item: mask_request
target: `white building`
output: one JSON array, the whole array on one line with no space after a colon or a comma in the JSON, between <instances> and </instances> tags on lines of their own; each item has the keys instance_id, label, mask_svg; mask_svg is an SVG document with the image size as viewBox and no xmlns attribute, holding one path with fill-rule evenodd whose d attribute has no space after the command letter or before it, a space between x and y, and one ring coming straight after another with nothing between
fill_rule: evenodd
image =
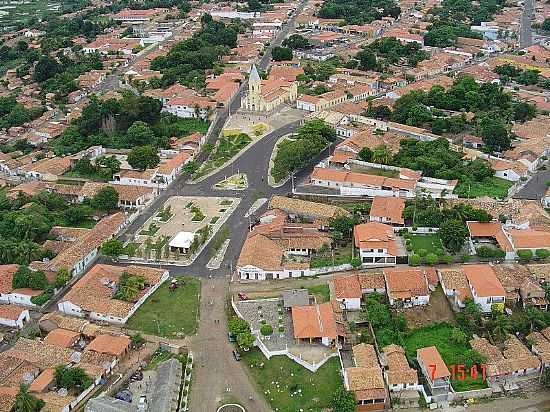
<instances>
[{"instance_id":1,"label":"white building","mask_svg":"<svg viewBox=\"0 0 550 412\"><path fill-rule=\"evenodd\" d=\"M29 310L20 306L15 305L11 304L0 304L0 324L8 327L22 329L26 322L30 321L30 315Z\"/></svg>"},{"instance_id":2,"label":"white building","mask_svg":"<svg viewBox=\"0 0 550 412\"><path fill-rule=\"evenodd\" d=\"M491 266L487 264L476 264L472 265L463 265L462 268L466 276L474 302L479 305L482 311L486 313L491 313L494 305L497 305L504 309L506 293L503 287Z\"/></svg>"},{"instance_id":3,"label":"white building","mask_svg":"<svg viewBox=\"0 0 550 412\"><path fill-rule=\"evenodd\" d=\"M361 261L363 266L392 266L396 264L398 256L402 256L404 253L399 246L394 232L392 227L388 225L376 222L370 222L354 226L354 238L355 246L359 249Z\"/></svg>"}]
</instances>

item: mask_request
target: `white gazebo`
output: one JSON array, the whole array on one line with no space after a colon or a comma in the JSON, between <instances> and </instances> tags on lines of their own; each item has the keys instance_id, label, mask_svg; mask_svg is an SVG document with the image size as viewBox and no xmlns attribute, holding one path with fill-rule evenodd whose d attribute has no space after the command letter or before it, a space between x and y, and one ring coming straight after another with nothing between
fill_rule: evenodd
<instances>
[{"instance_id":1,"label":"white gazebo","mask_svg":"<svg viewBox=\"0 0 550 412\"><path fill-rule=\"evenodd\" d=\"M190 247L195 237L194 233L189 232L185 232L181 231L183 232L178 232L170 242L169 245L171 252L178 252L182 254L188 253Z\"/></svg>"}]
</instances>

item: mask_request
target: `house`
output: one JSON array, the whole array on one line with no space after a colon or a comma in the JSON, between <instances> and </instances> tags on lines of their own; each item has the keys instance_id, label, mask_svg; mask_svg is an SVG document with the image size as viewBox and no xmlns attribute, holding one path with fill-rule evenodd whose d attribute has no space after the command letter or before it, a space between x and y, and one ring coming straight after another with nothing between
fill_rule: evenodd
<instances>
[{"instance_id":1,"label":"house","mask_svg":"<svg viewBox=\"0 0 550 412\"><path fill-rule=\"evenodd\" d=\"M126 223L124 214L120 212L106 217L101 220L91 229L86 231L83 235L73 242L53 259L47 262L36 261L31 263L28 267L32 270L42 270L52 272L56 272L63 268L67 269L71 276L76 276L83 272L97 257L100 246L105 241L110 239L118 233Z\"/></svg>"},{"instance_id":2,"label":"house","mask_svg":"<svg viewBox=\"0 0 550 412\"><path fill-rule=\"evenodd\" d=\"M476 254L477 247L486 246L490 247L495 246L505 252L505 260L513 260L515 257L515 253L513 245L503 229L501 223L496 221L490 222L484 222L468 221L466 222L470 235L469 241L471 254Z\"/></svg>"},{"instance_id":3,"label":"house","mask_svg":"<svg viewBox=\"0 0 550 412\"><path fill-rule=\"evenodd\" d=\"M316 202L307 201L300 199L281 196L273 196L268 203L268 209L278 209L283 211L291 216L298 216L313 221L328 223L330 219L338 217L347 217L351 214L346 210L340 207Z\"/></svg>"},{"instance_id":4,"label":"house","mask_svg":"<svg viewBox=\"0 0 550 412\"><path fill-rule=\"evenodd\" d=\"M543 370L550 367L550 327L547 327L540 332L533 332L526 336L526 340L531 343L531 351L539 357Z\"/></svg>"},{"instance_id":5,"label":"house","mask_svg":"<svg viewBox=\"0 0 550 412\"><path fill-rule=\"evenodd\" d=\"M446 295L457 308L464 308L464 299L473 297L465 274L461 268L437 269L437 273L443 290Z\"/></svg>"},{"instance_id":6,"label":"house","mask_svg":"<svg viewBox=\"0 0 550 412\"><path fill-rule=\"evenodd\" d=\"M33 179L51 181L58 180L56 179L71 168L71 160L67 157L55 157L53 158L46 158L24 166L22 168L27 178Z\"/></svg>"},{"instance_id":7,"label":"house","mask_svg":"<svg viewBox=\"0 0 550 412\"><path fill-rule=\"evenodd\" d=\"M20 305L30 307L37 306L30 299L43 293L43 290L36 290L28 288L13 288L12 285L14 275L19 268L19 265L13 264L6 265L0 265L0 304L4 305L17 307ZM6 309L6 314L10 313L12 317L13 309ZM19 321L19 315L17 319Z\"/></svg>"},{"instance_id":8,"label":"house","mask_svg":"<svg viewBox=\"0 0 550 412\"><path fill-rule=\"evenodd\" d=\"M426 270L422 269L414 269L406 267L405 268L385 269L383 271L386 284L386 292L388 296L390 305L395 306L409 308L415 306L421 306L429 304L430 293Z\"/></svg>"},{"instance_id":9,"label":"house","mask_svg":"<svg viewBox=\"0 0 550 412\"><path fill-rule=\"evenodd\" d=\"M497 277L492 267L486 264L475 264L471 265L463 265L462 268L467 279L474 302L479 305L482 311L491 314L493 307L504 309L506 296L506 292Z\"/></svg>"},{"instance_id":10,"label":"house","mask_svg":"<svg viewBox=\"0 0 550 412\"><path fill-rule=\"evenodd\" d=\"M417 349L417 354L416 358L421 372L425 379L429 391L432 396L437 399L446 400L447 396L451 389L450 379L451 375L437 348L435 346L431 346Z\"/></svg>"},{"instance_id":11,"label":"house","mask_svg":"<svg viewBox=\"0 0 550 412\"><path fill-rule=\"evenodd\" d=\"M516 253L520 250L530 250L535 254L537 249L550 249L550 232L542 230L532 229L517 229L511 228L506 230L507 233Z\"/></svg>"},{"instance_id":12,"label":"house","mask_svg":"<svg viewBox=\"0 0 550 412\"><path fill-rule=\"evenodd\" d=\"M44 342L48 344L55 345L66 348L70 348L76 345L79 341L82 335L78 332L73 331L60 328L56 328L49 332L44 339Z\"/></svg>"},{"instance_id":13,"label":"house","mask_svg":"<svg viewBox=\"0 0 550 412\"><path fill-rule=\"evenodd\" d=\"M204 120L208 118L216 106L216 102L210 100L209 98L197 95L189 97L176 97L168 99L163 105L162 112L166 112L182 118L199 118Z\"/></svg>"},{"instance_id":14,"label":"house","mask_svg":"<svg viewBox=\"0 0 550 412\"><path fill-rule=\"evenodd\" d=\"M354 365L356 366L344 368L344 383L347 390L354 392L357 404L356 411L362 411L381 410L385 409L388 398L381 367L373 345L363 343L352 347Z\"/></svg>"},{"instance_id":15,"label":"house","mask_svg":"<svg viewBox=\"0 0 550 412\"><path fill-rule=\"evenodd\" d=\"M410 367L406 357L404 349L400 346L393 344L383 347L381 357L382 363L385 367L384 371L384 375L389 388L390 392L413 391L420 390L421 385L419 385L418 375L416 370Z\"/></svg>"},{"instance_id":16,"label":"house","mask_svg":"<svg viewBox=\"0 0 550 412\"><path fill-rule=\"evenodd\" d=\"M343 309L352 311L361 309L361 304L362 290L358 275L345 275L343 276L333 276L329 282L329 286L331 297L341 304L340 305Z\"/></svg>"},{"instance_id":17,"label":"house","mask_svg":"<svg viewBox=\"0 0 550 412\"><path fill-rule=\"evenodd\" d=\"M294 337L298 342L305 341L311 343L318 342L325 346L334 346L338 344L338 337L344 337L343 325L338 325L335 316L331 303L328 302L320 304L301 306L293 306L291 309L292 320L294 333Z\"/></svg>"},{"instance_id":18,"label":"house","mask_svg":"<svg viewBox=\"0 0 550 412\"><path fill-rule=\"evenodd\" d=\"M405 200L401 198L374 196L369 214L369 221L373 221L393 225L404 225L403 213L405 206Z\"/></svg>"},{"instance_id":19,"label":"house","mask_svg":"<svg viewBox=\"0 0 550 412\"><path fill-rule=\"evenodd\" d=\"M518 161L511 161L500 159L490 158L488 160L492 167L495 171L495 176L512 182L517 182L523 178L526 178L528 173L528 168L525 164Z\"/></svg>"},{"instance_id":20,"label":"house","mask_svg":"<svg viewBox=\"0 0 550 412\"><path fill-rule=\"evenodd\" d=\"M405 255L403 245L400 245L398 239L391 226L377 222L370 222L354 226L354 241L355 247L359 249L359 255L363 266L380 266L395 265L398 258Z\"/></svg>"},{"instance_id":21,"label":"house","mask_svg":"<svg viewBox=\"0 0 550 412\"><path fill-rule=\"evenodd\" d=\"M335 90L317 96L305 95L300 95L296 100L296 108L302 110L310 112L317 112L329 109L332 107L350 100L350 95L343 90ZM357 96L361 96L360 92ZM364 90L363 93L367 93Z\"/></svg>"},{"instance_id":22,"label":"house","mask_svg":"<svg viewBox=\"0 0 550 412\"><path fill-rule=\"evenodd\" d=\"M119 360L125 357L125 356L130 350L131 341L129 337L125 335L100 334L96 337L86 346L85 351L91 351L116 357Z\"/></svg>"},{"instance_id":23,"label":"house","mask_svg":"<svg viewBox=\"0 0 550 412\"><path fill-rule=\"evenodd\" d=\"M485 366L487 379L493 383L497 382L504 383L510 382L514 378L529 375L537 378L541 364L537 356L532 353L513 335L508 335L507 339L504 343L502 350L497 347L484 338L475 338L469 341L471 348L486 358Z\"/></svg>"},{"instance_id":24,"label":"house","mask_svg":"<svg viewBox=\"0 0 550 412\"><path fill-rule=\"evenodd\" d=\"M96 264L79 280L74 284L70 290L58 303L58 310L66 314L79 317L86 317L92 320L103 321L118 325L124 325L129 318L145 301L151 294L155 292L168 277L168 271L149 267L127 266L114 266L102 264ZM138 276L143 278L143 288L129 301L114 296L124 280L124 276Z\"/></svg>"},{"instance_id":25,"label":"house","mask_svg":"<svg viewBox=\"0 0 550 412\"><path fill-rule=\"evenodd\" d=\"M8 327L22 329L26 322L30 321L30 314L28 309L14 304L0 304L0 324Z\"/></svg>"}]
</instances>

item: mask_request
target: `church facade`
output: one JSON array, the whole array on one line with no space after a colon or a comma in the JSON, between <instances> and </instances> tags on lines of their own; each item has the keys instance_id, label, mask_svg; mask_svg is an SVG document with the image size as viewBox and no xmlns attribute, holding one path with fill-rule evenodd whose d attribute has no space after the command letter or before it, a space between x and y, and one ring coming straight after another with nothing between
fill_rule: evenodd
<instances>
[{"instance_id":1,"label":"church facade","mask_svg":"<svg viewBox=\"0 0 550 412\"><path fill-rule=\"evenodd\" d=\"M293 103L296 101L298 92L298 83L295 81L289 81L282 79L278 79L271 76L265 80L261 80L255 65L253 65L250 73L248 87L248 94L241 99L241 108L248 111L259 112L270 112L274 110L279 106L285 103Z\"/></svg>"}]
</instances>

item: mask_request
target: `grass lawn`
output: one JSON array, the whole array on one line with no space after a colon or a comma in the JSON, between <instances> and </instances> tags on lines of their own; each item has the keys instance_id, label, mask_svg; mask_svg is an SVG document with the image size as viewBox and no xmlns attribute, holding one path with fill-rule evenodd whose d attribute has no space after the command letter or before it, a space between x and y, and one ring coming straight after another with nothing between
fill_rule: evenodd
<instances>
[{"instance_id":1,"label":"grass lawn","mask_svg":"<svg viewBox=\"0 0 550 412\"><path fill-rule=\"evenodd\" d=\"M429 253L435 253L439 249L444 249L442 243L438 234L415 235L411 234L410 236L411 244L414 253L418 253L418 250L425 249Z\"/></svg>"},{"instance_id":2,"label":"grass lawn","mask_svg":"<svg viewBox=\"0 0 550 412\"><path fill-rule=\"evenodd\" d=\"M338 248L334 250L333 255L332 257L330 250L322 255L312 256L310 262L310 267L315 268L331 266L345 264L351 262L351 245L349 242L343 246L338 246Z\"/></svg>"},{"instance_id":3,"label":"grass lawn","mask_svg":"<svg viewBox=\"0 0 550 412\"><path fill-rule=\"evenodd\" d=\"M202 176L221 166L236 155L252 141L248 135L242 133L238 135L225 137L220 137L217 145L209 156L208 161L204 163L202 167L196 173L195 178Z\"/></svg>"},{"instance_id":4,"label":"grass lawn","mask_svg":"<svg viewBox=\"0 0 550 412\"><path fill-rule=\"evenodd\" d=\"M467 351L471 349L468 344L458 344L450 339L451 333L453 326L448 323L438 323L412 330L404 336L404 346L408 359L416 359L416 350L423 347L436 346L446 365L451 369L451 365L459 365L464 364L464 356ZM463 391L487 387L485 382L480 379L474 380L468 377L466 380L452 380L451 385L458 391Z\"/></svg>"},{"instance_id":5,"label":"grass lawn","mask_svg":"<svg viewBox=\"0 0 550 412\"><path fill-rule=\"evenodd\" d=\"M355 172L367 174L372 175L387 177L397 177L399 176L399 172L394 170L389 170L367 167L366 167L359 165L352 165L351 170Z\"/></svg>"},{"instance_id":6,"label":"grass lawn","mask_svg":"<svg viewBox=\"0 0 550 412\"><path fill-rule=\"evenodd\" d=\"M320 284L322 285L312 286L307 288L310 294L315 296L318 303L322 303L330 301L330 293L329 289L328 284Z\"/></svg>"},{"instance_id":7,"label":"grass lawn","mask_svg":"<svg viewBox=\"0 0 550 412\"><path fill-rule=\"evenodd\" d=\"M144 370L152 370L156 368L158 364L169 359L174 358L178 360L184 365L187 361L187 354L183 353L177 354L167 351L159 349L153 355L147 364Z\"/></svg>"},{"instance_id":8,"label":"grass lawn","mask_svg":"<svg viewBox=\"0 0 550 412\"><path fill-rule=\"evenodd\" d=\"M131 329L138 330L144 333L164 337L176 338L178 333L185 335L191 335L196 333L199 307L200 279L187 276L179 279L179 287L172 292L169 291L169 283L167 282L160 286L158 290L147 299L145 303L141 306L127 322L127 327Z\"/></svg>"},{"instance_id":9,"label":"grass lawn","mask_svg":"<svg viewBox=\"0 0 550 412\"><path fill-rule=\"evenodd\" d=\"M460 182L455 189L454 193L460 197L475 198L486 196L504 199L508 194L508 189L512 186L512 182L499 178L493 176L493 177L485 179L483 182Z\"/></svg>"},{"instance_id":10,"label":"grass lawn","mask_svg":"<svg viewBox=\"0 0 550 412\"><path fill-rule=\"evenodd\" d=\"M274 356L268 361L259 350L255 349L248 352L243 352L243 360L248 367L249 372L272 408L281 412L294 412L298 411L311 412L320 412L327 409L334 393L342 383L342 378L340 374L340 365L337 358L331 358L314 374L285 356Z\"/></svg>"}]
</instances>

